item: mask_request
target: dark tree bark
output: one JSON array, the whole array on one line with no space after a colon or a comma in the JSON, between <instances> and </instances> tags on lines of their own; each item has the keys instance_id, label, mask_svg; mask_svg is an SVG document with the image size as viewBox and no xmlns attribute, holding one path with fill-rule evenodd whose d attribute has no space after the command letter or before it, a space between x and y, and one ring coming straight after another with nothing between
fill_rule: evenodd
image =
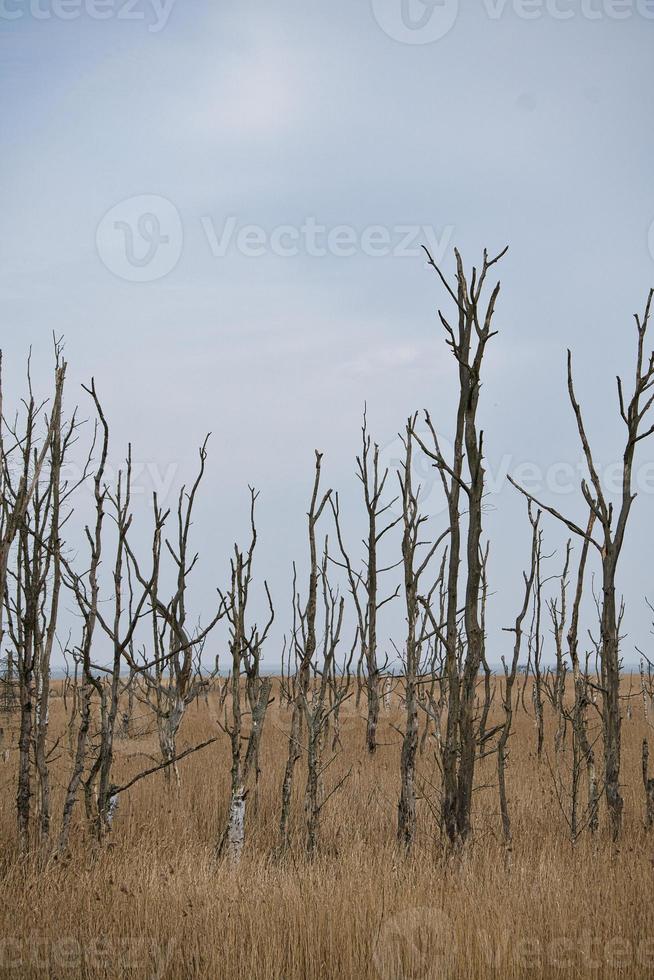
<instances>
[{"instance_id":1,"label":"dark tree bark","mask_svg":"<svg viewBox=\"0 0 654 980\"><path fill-rule=\"evenodd\" d=\"M583 480L581 486L582 495L597 521L601 535L600 542L553 508L543 504L512 481L520 491L562 522L571 530L592 543L600 555L602 572L602 589L599 650L601 671L602 719L604 750L604 788L611 835L615 842L619 839L622 824L623 800L620 790L621 736L619 626L619 618L616 594L616 576L631 508L636 496L632 487L633 464L638 443L654 433L654 425L646 427L645 420L654 402L654 351L646 357L645 346L654 290L649 291L643 316L635 315L637 334L634 386L627 402L622 380L617 378L619 410L627 431L623 454L620 497L617 508L607 499L598 474L580 406L574 389L571 351L567 357L567 385L590 482Z\"/></svg>"},{"instance_id":2,"label":"dark tree bark","mask_svg":"<svg viewBox=\"0 0 654 980\"><path fill-rule=\"evenodd\" d=\"M472 797L478 740L475 705L478 676L484 657L484 632L481 625L482 547L482 504L484 492L483 433L479 430L477 417L483 360L488 341L496 334L491 327L501 284L496 283L482 310L482 298L489 271L507 253L505 249L492 260L485 251L481 270L473 269L469 279L459 252L455 251L457 267L456 286L452 287L427 251L428 260L456 306L458 324L454 328L440 310L439 316L458 367L459 393L455 424L452 460L445 460L430 416L425 417L434 443L429 449L419 438L420 445L440 472L448 507L450 537L445 636L448 709L443 759L442 823L451 842L466 841L471 829ZM463 603L464 651L460 647L459 579L463 547L465 551L465 583ZM464 534L461 527L462 493L467 513L467 526Z\"/></svg>"}]
</instances>

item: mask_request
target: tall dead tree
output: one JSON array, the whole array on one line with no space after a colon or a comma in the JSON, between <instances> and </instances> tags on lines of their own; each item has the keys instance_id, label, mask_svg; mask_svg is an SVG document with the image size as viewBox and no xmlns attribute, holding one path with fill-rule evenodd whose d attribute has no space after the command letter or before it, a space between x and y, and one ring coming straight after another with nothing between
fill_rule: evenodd
<instances>
[{"instance_id":1,"label":"tall dead tree","mask_svg":"<svg viewBox=\"0 0 654 980\"><path fill-rule=\"evenodd\" d=\"M457 271L455 285L451 285L426 249L428 261L440 279L456 309L456 326L439 309L439 317L446 333L446 341L457 363L459 392L455 421L452 459L446 460L435 428L428 413L425 418L432 439L429 447L417 436L421 447L439 471L447 501L450 535L447 582L447 608L444 634L448 691L448 711L443 753L442 823L451 842L465 841L471 830L472 798L478 734L475 716L476 691L480 667L483 661L485 640L480 617L482 574L482 505L484 492L483 435L477 420L483 360L488 342L496 334L491 327L501 284L496 283L485 301L484 292L490 270L507 253L505 249L492 259L485 250L480 271L473 267L470 277L466 274L460 253L455 251ZM460 650L460 606L463 610L464 651ZM465 560L463 596L459 593L462 556ZM462 528L462 505L467 513L465 532Z\"/></svg>"},{"instance_id":2,"label":"tall dead tree","mask_svg":"<svg viewBox=\"0 0 654 980\"><path fill-rule=\"evenodd\" d=\"M79 577L71 575L71 586L76 596L83 622L82 638L77 652L81 665L82 675L77 704L79 719L71 772L65 794L58 847L60 854L65 854L68 849L72 819L84 770L87 755L92 705L92 693L99 683L93 675L91 656L97 623L100 591L99 571L102 555L102 539L107 491L104 481L109 441L109 429L96 392L94 380L86 390L93 399L96 408L101 435L100 442L100 455L93 481L95 508L95 522L92 532L87 525L85 532L90 550L90 563L86 579L87 585L80 587Z\"/></svg>"},{"instance_id":3,"label":"tall dead tree","mask_svg":"<svg viewBox=\"0 0 654 980\"><path fill-rule=\"evenodd\" d=\"M259 750L266 714L270 703L271 679L260 675L262 649L274 619L274 612L268 585L263 582L269 609L269 616L263 630L248 622L254 558L257 541L255 518L255 505L258 494L250 487L250 515L251 537L248 549L245 553L235 544L231 567L231 583L229 593L224 602L230 627L231 679L231 723L228 719L228 709L225 705L225 731L229 734L232 755L231 776L231 794L228 823L217 848L219 857L226 850L233 864L239 862L244 844L247 799L251 775L256 789L259 779ZM242 676L245 675L245 694L250 717L250 731L247 741L243 733ZM243 755L243 741L247 746Z\"/></svg>"},{"instance_id":4,"label":"tall dead tree","mask_svg":"<svg viewBox=\"0 0 654 980\"><path fill-rule=\"evenodd\" d=\"M548 607L552 624L555 645L556 661L555 671L550 691L550 698L557 720L557 724L554 741L556 753L562 748L565 735L566 714L564 701L565 697L566 665L564 650L564 635L567 613L567 599L568 577L572 547L571 539L567 539L564 564L560 580L560 587L559 596L549 601Z\"/></svg>"},{"instance_id":5,"label":"tall dead tree","mask_svg":"<svg viewBox=\"0 0 654 980\"><path fill-rule=\"evenodd\" d=\"M588 732L587 710L590 701L589 694L589 683L587 665L582 670L578 648L579 617L584 585L584 579L595 515L591 509L585 537L583 539L567 641L574 682L574 703L572 715L573 748L571 835L574 843L586 822L593 833L598 827L598 789L594 751ZM585 767L587 782L587 803L585 820L580 820L579 809L579 787L582 767Z\"/></svg>"},{"instance_id":6,"label":"tall dead tree","mask_svg":"<svg viewBox=\"0 0 654 980\"><path fill-rule=\"evenodd\" d=\"M130 445L125 470L119 471L115 493L107 492L116 532L115 556L113 570L113 614L110 618L98 608L97 619L113 647L110 667L99 670L96 666L93 673L95 690L98 695L99 725L99 738L94 760L84 784L89 818L94 821L96 833L100 836L110 829L115 807L114 786L111 777L114 758L114 745L121 693L125 689L120 675L129 660L136 631L144 615L154 582L155 570L150 581L143 584L138 599L134 594L134 581L127 537L132 524L131 502L132 488L132 462ZM74 578L74 587L83 602L85 593L79 593L79 578ZM155 537L160 534L165 518L165 514L155 529ZM135 673L133 660L130 665L131 674Z\"/></svg>"},{"instance_id":7,"label":"tall dead tree","mask_svg":"<svg viewBox=\"0 0 654 980\"><path fill-rule=\"evenodd\" d=\"M17 813L20 847L25 851L28 847L33 788L32 758L35 762L39 791L39 829L44 838L49 834L51 814L47 741L50 691L50 663L57 622L61 580L58 556L61 522L61 460L76 429L74 418L68 431L62 431L62 405L65 365L62 361L60 344L56 344L55 396L50 416L45 418L45 434L40 436L37 429L43 405L37 406L28 370L29 398L24 402L25 416L22 431L18 431L19 421L1 420L13 443L8 455L4 453L5 440L1 440L3 471L3 543L0 548L9 547L0 572L4 577L3 604L19 682L20 715ZM12 454L18 471L14 480Z\"/></svg>"},{"instance_id":8,"label":"tall dead tree","mask_svg":"<svg viewBox=\"0 0 654 980\"><path fill-rule=\"evenodd\" d=\"M319 498L322 454L316 451L314 480L308 516L309 567L308 580L308 592L305 606L301 605L296 586L296 576L294 571L293 598L293 616L294 620L292 643L296 667L296 676L293 683L293 698L287 762L282 787L282 799L280 823L280 845L283 851L289 846L289 829L291 802L295 768L301 756L300 734L302 721L309 698L311 671L317 647L316 625L320 569L316 538L316 526L332 494L331 489Z\"/></svg>"},{"instance_id":9,"label":"tall dead tree","mask_svg":"<svg viewBox=\"0 0 654 980\"><path fill-rule=\"evenodd\" d=\"M386 664L379 664L377 649L377 622L380 609L398 595L399 587L390 595L380 599L378 593L379 575L395 566L379 568L378 551L382 538L399 523L401 517L392 518L380 528L380 520L391 509L397 498L382 505L382 497L388 476L388 467L380 474L378 444L373 445L367 429L367 419L364 411L362 431L362 453L357 458L357 474L362 486L367 519L367 532L364 540L365 552L364 569L362 573L355 572L343 541L339 518L339 495L330 498L335 520L338 542L356 611L361 653L357 671L363 670L367 702L366 746L369 753L374 754L377 747L377 731L380 709L381 694L380 687Z\"/></svg>"},{"instance_id":10,"label":"tall dead tree","mask_svg":"<svg viewBox=\"0 0 654 980\"><path fill-rule=\"evenodd\" d=\"M654 351L646 355L645 346L654 290L650 290L642 317L636 314L637 342L633 388L627 398L622 379L617 378L619 412L626 429L621 469L621 491L617 507L608 499L602 486L580 407L574 388L571 351L567 352L567 386L588 475L581 483L581 492L586 503L596 517L601 539L592 538L591 542L600 555L602 574L599 651L604 753L604 788L611 834L614 841L619 838L622 823L623 799L620 790L621 733L620 688L619 615L616 594L616 577L629 516L636 494L633 490L633 468L637 444L654 433L654 425L646 426L646 418L654 402ZM536 501L540 506L565 524L570 530L584 538L588 537L586 532L556 510ZM534 496L515 484L526 496L536 500Z\"/></svg>"},{"instance_id":11,"label":"tall dead tree","mask_svg":"<svg viewBox=\"0 0 654 980\"><path fill-rule=\"evenodd\" d=\"M303 601L297 586L297 573L294 567L293 588L293 629L291 639L296 670L287 688L292 694L292 712L288 754L282 789L282 809L280 821L280 846L283 851L289 846L291 802L295 767L305 751L306 763L305 806L306 818L306 850L311 859L320 848L321 815L324 807L348 778L349 771L327 793L323 788L323 775L336 756L323 763L326 737L330 720L338 711L344 700L348 697L349 677L339 684L336 678L335 662L343 624L344 600L329 584L327 571L329 562L328 543L326 538L322 558L318 559L316 527L333 491L320 495L320 482L322 454L316 452L314 483L308 516L309 565L307 599ZM321 598L323 611L322 648L318 643L318 603Z\"/></svg>"},{"instance_id":12,"label":"tall dead tree","mask_svg":"<svg viewBox=\"0 0 654 980\"><path fill-rule=\"evenodd\" d=\"M205 473L208 436L199 450L200 465L195 481L188 492L184 486L180 491L177 506L177 539L162 541L161 529L167 516L160 508L155 494L153 498L154 523L155 529L152 552L153 574L149 583L143 578L132 549L129 553L137 579L147 589L151 613L152 654L144 653L140 662L129 665L137 668L145 683L145 701L155 714L160 748L168 782L171 769L179 787L179 774L176 763L177 736L187 708L209 682L202 675L201 653L205 639L227 613L227 600L222 595L217 609L206 627L190 628L188 624L188 602L189 580L199 560L199 553L190 552L190 534L195 503ZM167 602L162 597L163 584L161 580L162 543L173 562L174 572L174 588Z\"/></svg>"},{"instance_id":13,"label":"tall dead tree","mask_svg":"<svg viewBox=\"0 0 654 980\"><path fill-rule=\"evenodd\" d=\"M542 575L542 565L544 557L542 551L542 531L538 531L537 536L535 562L535 575L533 595L532 621L529 638L529 657L527 667L527 681L530 667L533 674L532 701L534 712L534 723L536 731L536 740L537 758L541 759L544 742L544 710L542 656L543 650L543 639L541 631L542 623L542 592L544 581Z\"/></svg>"},{"instance_id":14,"label":"tall dead tree","mask_svg":"<svg viewBox=\"0 0 654 980\"><path fill-rule=\"evenodd\" d=\"M405 458L399 476L402 504L402 554L406 624L406 636L403 654L405 721L401 753L400 769L401 783L398 810L397 838L406 852L411 851L416 835L416 757L418 746L419 722L418 718L419 702L418 690L422 647L427 635L422 627L424 605L429 609L432 590L423 605L419 591L421 579L435 553L449 531L445 531L431 544L421 540L421 532L429 516L420 513L419 504L420 488L413 485L413 447L416 416L408 420L404 436ZM421 548L427 547L426 553L419 552Z\"/></svg>"},{"instance_id":15,"label":"tall dead tree","mask_svg":"<svg viewBox=\"0 0 654 980\"><path fill-rule=\"evenodd\" d=\"M123 655L130 645L150 591L145 587L135 605L131 589L127 625L123 625L123 576L128 557L127 535L131 524L131 449L128 456L126 470L119 473L116 494L112 494L105 481L105 472L109 443L109 427L93 380L86 390L94 404L101 437L100 456L94 480L95 514L96 518L94 531L84 528L90 548L90 565L87 572L79 574L58 548L56 557L61 566L62 583L73 593L83 621L82 641L76 652L76 662L81 663L82 677L76 701L78 717L77 737L72 769L65 799L59 843L60 854L67 851L71 820L81 784L84 790L87 816L96 834L100 837L109 829L114 808L114 794L111 776L114 754L114 740L121 689L121 670L124 665ZM116 554L113 572L113 617L106 617L101 610L100 593L100 569L103 555L105 518L112 509L116 532ZM110 667L94 663L93 652L98 628L102 629L112 642L113 654ZM91 725L97 716L97 734L91 736Z\"/></svg>"},{"instance_id":16,"label":"tall dead tree","mask_svg":"<svg viewBox=\"0 0 654 980\"><path fill-rule=\"evenodd\" d=\"M505 773L508 759L507 746L511 734L513 721L513 690L517 675L521 651L523 634L523 625L527 612L536 575L540 534L539 530L540 512L534 517L529 504L529 517L532 530L531 558L529 573L523 573L524 585L524 596L523 603L512 628L507 628L507 632L514 632L514 644L513 653L509 666L503 656L504 686L502 692L502 705L504 712L504 720L500 730L497 747L497 767L500 809L503 839L507 855L507 860L510 864L513 841L507 795Z\"/></svg>"},{"instance_id":17,"label":"tall dead tree","mask_svg":"<svg viewBox=\"0 0 654 980\"><path fill-rule=\"evenodd\" d=\"M312 858L319 849L321 817L322 811L327 801L340 787L350 773L346 774L326 795L323 785L323 774L332 761L323 762L326 737L330 718L337 712L343 699L347 697L347 685L340 687L333 683L336 654L341 635L344 611L344 599L330 587L327 574L328 564L328 543L326 539L320 577L324 617L323 624L323 638L321 663L311 663L315 683L309 697L306 693L302 698L302 706L307 736L307 776L305 798L305 806L307 813L307 852Z\"/></svg>"}]
</instances>

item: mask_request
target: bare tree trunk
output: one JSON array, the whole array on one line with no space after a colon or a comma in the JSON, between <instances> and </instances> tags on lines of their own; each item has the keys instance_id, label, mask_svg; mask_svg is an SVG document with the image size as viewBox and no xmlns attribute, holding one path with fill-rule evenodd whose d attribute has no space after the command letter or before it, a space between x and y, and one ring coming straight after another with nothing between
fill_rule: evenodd
<instances>
[{"instance_id":1,"label":"bare tree trunk","mask_svg":"<svg viewBox=\"0 0 654 980\"><path fill-rule=\"evenodd\" d=\"M320 848L321 814L327 799L323 785L323 772L328 764L323 765L323 756L330 720L338 711L342 702L348 695L349 680L347 676L341 686L337 685L335 677L335 656L342 629L344 610L344 599L339 597L329 586L327 572L329 558L326 540L321 575L324 616L322 662L319 681L310 700L306 696L302 702L307 731L307 772L306 795L307 823L307 851L310 858L314 857ZM342 779L331 792L330 797L342 784ZM328 706L328 694L332 705ZM310 631L305 629L305 636Z\"/></svg>"},{"instance_id":2,"label":"bare tree trunk","mask_svg":"<svg viewBox=\"0 0 654 980\"><path fill-rule=\"evenodd\" d=\"M649 749L647 740L644 739L642 749L642 768L646 807L645 812L645 826L648 831L654 826L654 778L650 778L648 772Z\"/></svg>"},{"instance_id":3,"label":"bare tree trunk","mask_svg":"<svg viewBox=\"0 0 654 980\"><path fill-rule=\"evenodd\" d=\"M615 563L605 561L603 575L602 640L602 653L601 658L603 711L602 716L604 740L604 783L612 837L616 842L620 834L622 822L623 801L620 791L621 732L619 642L616 610L615 587Z\"/></svg>"},{"instance_id":4,"label":"bare tree trunk","mask_svg":"<svg viewBox=\"0 0 654 980\"><path fill-rule=\"evenodd\" d=\"M455 250L457 268L455 288L451 286L427 251L428 261L457 307L457 325L454 329L440 310L439 316L447 336L447 343L458 364L459 390L452 462L443 457L435 429L427 416L434 447L430 450L419 440L421 446L439 470L448 504L450 535L446 628L445 638L448 694L448 711L443 759L443 786L441 818L450 842L465 841L471 831L472 795L478 739L475 711L477 679L484 656L484 634L480 620L480 597L482 577L482 503L484 490L483 435L477 428L477 413L481 383L481 370L487 342L494 334L492 321L501 284L495 284L484 310L479 308L488 272L505 255L505 250L490 260L485 250L481 271L473 269L469 282L459 252ZM460 640L458 596L462 538L461 531L460 498L462 490L467 499L466 574L464 611L465 657L462 671L459 662ZM463 469L464 459L467 465L467 481Z\"/></svg>"},{"instance_id":5,"label":"bare tree trunk","mask_svg":"<svg viewBox=\"0 0 654 980\"><path fill-rule=\"evenodd\" d=\"M19 750L19 762L17 796L17 810L19 842L22 851L27 852L29 845L30 804L32 794L30 756L32 737L34 686L32 672L29 668L21 672L20 695L20 726L18 746Z\"/></svg>"},{"instance_id":6,"label":"bare tree trunk","mask_svg":"<svg viewBox=\"0 0 654 980\"><path fill-rule=\"evenodd\" d=\"M251 706L252 726L247 745L244 767L246 775L253 771L254 775L255 799L254 807L256 812L258 799L258 790L261 772L259 759L261 742L266 715L271 700L272 682L269 678L262 678L257 695L252 694L250 702Z\"/></svg>"},{"instance_id":7,"label":"bare tree trunk","mask_svg":"<svg viewBox=\"0 0 654 980\"><path fill-rule=\"evenodd\" d=\"M400 794L398 806L398 841L407 853L411 851L416 836L416 757L418 746L419 725L418 720L418 678L424 629L418 634L420 600L418 592L421 577L448 531L438 537L421 561L418 557L418 549L427 544L420 539L421 529L427 520L426 516L420 514L417 493L413 486L412 478L413 440L415 436L415 417L408 419L404 437L405 459L399 477L402 499L402 520L403 524L402 555L406 617L406 635L404 655L404 689L405 721L400 764ZM430 615L429 600L433 591L433 587L424 601L427 619Z\"/></svg>"},{"instance_id":8,"label":"bare tree trunk","mask_svg":"<svg viewBox=\"0 0 654 980\"><path fill-rule=\"evenodd\" d=\"M572 355L568 350L567 377L569 399L572 406L591 486L584 479L581 485L582 495L598 522L602 533L600 542L589 538L600 555L602 566L601 628L599 649L601 669L602 721L604 748L604 785L611 835L615 842L619 839L622 824L623 802L620 790L621 733L619 632L615 586L616 574L630 512L635 496L632 489L632 471L637 444L654 433L654 425L644 429L644 421L654 401L650 392L654 379L654 352L645 357L644 349L654 290L649 290L643 316L636 315L637 345L634 386L629 401L625 399L622 379L617 377L619 411L627 430L622 467L622 495L615 522L613 502L608 502L604 493L586 432L581 408L575 394L572 370ZM587 541L590 535L553 508L538 504ZM523 494L538 503L532 495L511 481Z\"/></svg>"},{"instance_id":9,"label":"bare tree trunk","mask_svg":"<svg viewBox=\"0 0 654 980\"><path fill-rule=\"evenodd\" d=\"M320 745L316 740L322 735L322 727L315 728L319 718L323 717L321 704L314 708L310 705L310 674L317 646L316 627L319 576L320 572L316 540L316 526L325 507L331 497L331 489L319 499L322 454L316 451L314 483L308 517L309 567L308 594L306 604L302 610L296 587L294 573L293 604L294 629L292 641L298 666L294 686L294 697L288 755L282 789L282 808L280 822L280 846L283 851L289 847L289 830L290 808L295 767L301 756L300 738L301 718L305 718L307 723L308 753L308 768L306 793L308 814L307 845L311 854L316 850L318 842L317 820L321 806L318 796ZM323 678L321 687L326 684L326 672L323 664ZM323 687L323 698L327 687Z\"/></svg>"},{"instance_id":10,"label":"bare tree trunk","mask_svg":"<svg viewBox=\"0 0 654 980\"><path fill-rule=\"evenodd\" d=\"M46 568L52 567L52 591L50 599L49 619L45 628L45 635L41 637L39 663L39 687L36 720L35 747L35 757L40 789L40 826L42 837L46 840L50 835L51 813L50 782L47 755L47 739L49 728L49 715L51 658L56 636L62 580L61 554L61 472L67 449L76 429L75 415L66 434L62 436L62 403L60 398L54 408L51 427L50 478L51 498L50 529Z\"/></svg>"},{"instance_id":11,"label":"bare tree trunk","mask_svg":"<svg viewBox=\"0 0 654 980\"><path fill-rule=\"evenodd\" d=\"M509 866L511 862L513 841L506 789L507 742L511 734L513 718L513 689L517 674L521 649L524 621L537 572L539 544L539 533L540 511L534 518L529 504L529 517L532 528L531 562L529 574L523 573L525 589L523 604L517 617L513 629L515 636L513 654L510 669L502 657L505 679L503 695L504 722L500 730L497 748L497 767L500 809L503 839L506 852L506 861Z\"/></svg>"},{"instance_id":12,"label":"bare tree trunk","mask_svg":"<svg viewBox=\"0 0 654 980\"><path fill-rule=\"evenodd\" d=\"M595 833L598 823L598 793L594 753L588 737L587 728L588 685L586 674L581 671L578 652L578 627L585 572L592 532L595 521L595 514L591 509L585 536L583 541L571 618L567 639L573 674L574 690L574 702L572 718L573 738L573 757L571 835L573 843L577 840L580 830L580 822L578 818L578 790L582 763L586 769L587 785L587 800L586 821L591 831Z\"/></svg>"},{"instance_id":13,"label":"bare tree trunk","mask_svg":"<svg viewBox=\"0 0 654 980\"><path fill-rule=\"evenodd\" d=\"M283 851L289 847L290 839L289 835L291 802L295 767L301 757L300 740L300 710L298 702L293 703L287 760L282 787L281 800L280 833L280 844Z\"/></svg>"},{"instance_id":14,"label":"bare tree trunk","mask_svg":"<svg viewBox=\"0 0 654 980\"><path fill-rule=\"evenodd\" d=\"M19 688L20 717L18 747L19 757L16 802L19 845L24 853L29 847L32 789L32 752L34 748L40 790L41 816L40 830L47 835L49 827L49 786L45 748L49 686L49 645L43 634L51 635L56 621L58 598L58 582L56 571L52 597L49 596L49 575L52 561L46 539L50 525L50 544L58 538L59 467L61 451L61 414L66 365L61 361L59 344L55 343L56 362L54 403L42 444L38 446L37 423L41 408L35 403L28 369L29 398L24 401L25 413L24 432L17 432L18 420L11 425L2 415L2 391L0 378L0 421L12 436L13 447L7 455L1 432L0 442L0 647L4 636L3 615L6 611L11 639L15 649ZM20 462L18 484L14 487L10 459L12 453L17 453ZM11 572L13 599L8 586L9 561L13 553L16 568ZM48 625L48 601L50 597L50 621Z\"/></svg>"},{"instance_id":15,"label":"bare tree trunk","mask_svg":"<svg viewBox=\"0 0 654 980\"><path fill-rule=\"evenodd\" d=\"M379 447L372 443L367 428L367 419L364 411L362 431L362 453L357 458L357 475L362 485L368 522L367 536L365 542L366 554L363 572L355 574L350 558L344 545L340 527L338 494L330 500L335 520L338 542L348 576L350 590L355 606L357 617L361 654L357 668L357 676L364 667L367 706L366 727L366 746L369 754L374 754L377 746L377 730L379 721L381 676L386 664L380 665L377 654L377 625L379 610L398 595L399 589L380 601L378 594L379 576L385 569L378 568L378 550L380 541L400 521L400 517L393 519L380 530L379 519L395 501L382 505L381 500L388 476L388 468L381 475L379 469ZM360 598L360 587L366 595Z\"/></svg>"},{"instance_id":16,"label":"bare tree trunk","mask_svg":"<svg viewBox=\"0 0 654 980\"><path fill-rule=\"evenodd\" d=\"M91 698L93 688L100 689L91 672L91 654L98 614L99 592L99 582L98 575L102 552L102 533L105 515L106 489L104 485L104 475L108 451L109 431L92 381L90 392L96 406L102 430L102 444L100 460L94 477L95 525L93 534L87 529L91 550L89 577L90 597L83 602L77 585L73 585L84 621L84 629L81 648L82 670L82 680L78 703L80 718L74 762L65 797L58 848L60 856L64 854L68 848L72 817L85 766L91 717Z\"/></svg>"},{"instance_id":17,"label":"bare tree trunk","mask_svg":"<svg viewBox=\"0 0 654 980\"><path fill-rule=\"evenodd\" d=\"M227 852L229 860L234 864L238 864L241 858L245 839L245 825L246 793L243 786L239 786L232 793L230 804L229 819L227 838Z\"/></svg>"},{"instance_id":18,"label":"bare tree trunk","mask_svg":"<svg viewBox=\"0 0 654 980\"><path fill-rule=\"evenodd\" d=\"M322 741L324 732L324 708L317 698L309 714L307 730L307 776L306 795L307 817L307 851L310 857L318 851L320 835L320 817L324 796L321 775Z\"/></svg>"},{"instance_id":19,"label":"bare tree trunk","mask_svg":"<svg viewBox=\"0 0 654 980\"><path fill-rule=\"evenodd\" d=\"M80 686L78 707L80 719L73 767L66 793L62 816L58 847L60 855L66 854L68 847L72 817L84 769L86 757L91 715L91 695L92 685L85 675Z\"/></svg>"},{"instance_id":20,"label":"bare tree trunk","mask_svg":"<svg viewBox=\"0 0 654 980\"><path fill-rule=\"evenodd\" d=\"M422 523L417 511L417 502L412 489L412 427L409 421L405 436L406 456L401 482L403 506L403 531L402 548L407 631L406 635L404 689L405 711L405 730L402 744L400 768L401 778L400 797L398 807L398 840L407 852L411 851L416 831L416 802L415 771L418 736L418 711L416 691L417 673L417 654L416 633L418 616L417 579L414 568L415 552L418 540L418 530Z\"/></svg>"},{"instance_id":21,"label":"bare tree trunk","mask_svg":"<svg viewBox=\"0 0 654 980\"><path fill-rule=\"evenodd\" d=\"M567 612L567 584L571 553L571 539L566 542L565 560L560 582L560 601L552 600L549 605L553 628L556 654L556 667L552 693L552 704L557 720L554 743L556 754L561 750L565 738L566 722L566 715L564 703L565 693L566 671L563 653L563 637Z\"/></svg>"}]
</instances>

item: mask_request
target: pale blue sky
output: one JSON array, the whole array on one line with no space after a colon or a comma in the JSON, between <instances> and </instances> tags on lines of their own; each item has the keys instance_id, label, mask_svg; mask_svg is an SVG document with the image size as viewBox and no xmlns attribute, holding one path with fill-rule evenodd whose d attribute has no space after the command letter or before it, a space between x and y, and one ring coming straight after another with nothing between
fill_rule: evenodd
<instances>
[{"instance_id":1,"label":"pale blue sky","mask_svg":"<svg viewBox=\"0 0 654 980\"><path fill-rule=\"evenodd\" d=\"M602 463L619 459L622 436L613 396L616 369L632 370L632 312L641 309L654 274L647 233L654 218L652 5L602 0L524 6L486 1L465 4L445 36L426 44L402 43L381 28L397 26L401 0L216 3L178 0L167 11L144 0L107 2L101 21L94 6L67 0L68 21L54 0L5 0L0 5L2 119L0 297L8 393L17 394L28 345L33 344L37 379L48 380L51 331L65 334L70 365L69 405L77 399L77 385L94 373L112 425L112 459L119 461L131 437L135 458L179 482L193 477L196 443L213 430L207 481L198 516L203 554L196 606L209 610L212 584L224 584L229 543L246 529L248 482L260 487L261 566L277 599L280 630L287 627L291 560L301 555L314 447L324 451L325 483L340 490L348 533L355 542L363 527L353 474L362 405L367 400L370 426L382 446L391 442L410 411L428 406L439 429L448 434L453 405L454 375L434 314L444 295L420 256L370 255L360 247L366 229L380 225L397 245L400 226L424 226L442 244L460 247L469 262L508 243L511 251L500 268L503 287L481 405L490 468L577 462L579 453L564 387L564 349L575 350L580 393ZM174 268L151 282L133 282L113 273L102 218L116 204L145 195L168 200L183 229L173 234ZM522 504L504 481L489 499L493 601L489 650L496 660L506 641L496 629L515 618L516 591L529 544ZM355 239L354 255L309 255L301 237L296 255L244 256L232 242L224 256L212 254L206 227L219 237L229 218L237 229L253 224L269 235L281 226L349 226ZM629 599L624 659L634 660L633 643L648 644L649 621L643 596L654 593L651 558L653 489L638 499L620 580ZM434 11L410 0L412 16L451 16L452 0ZM545 488L542 495L579 516L579 504ZM387 615L386 628L401 639L400 604ZM560 547L561 534L547 521L548 541Z\"/></svg>"}]
</instances>

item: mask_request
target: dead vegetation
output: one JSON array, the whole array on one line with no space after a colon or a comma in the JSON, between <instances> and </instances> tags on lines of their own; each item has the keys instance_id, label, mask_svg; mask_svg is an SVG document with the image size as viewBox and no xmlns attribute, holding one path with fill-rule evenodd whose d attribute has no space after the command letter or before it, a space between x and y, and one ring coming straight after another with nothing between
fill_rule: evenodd
<instances>
[{"instance_id":1,"label":"dead vegetation","mask_svg":"<svg viewBox=\"0 0 654 980\"><path fill-rule=\"evenodd\" d=\"M258 807L248 813L248 840L238 869L228 860L216 862L215 845L227 822L231 790L229 738L225 738L179 763L181 788L172 792L162 772L138 783L124 795L109 838L99 845L80 816L70 857L42 866L37 853L20 857L15 832L16 732L5 734L10 756L0 765L2 838L0 975L28 977L129 977L312 978L338 976L376 980L380 978L646 976L652 971L652 839L645 830L640 747L648 730L641 710L635 710L623 733L623 786L625 813L622 843L616 851L608 832L586 834L573 845L545 758L539 766L533 717L518 708L506 777L514 843L511 868L505 862L494 756L482 760L477 767L475 836L463 854L453 856L435 828L440 777L430 742L419 760L414 849L408 860L396 844L396 817L403 708L395 694L392 709L380 711L377 749L372 760L365 749L366 714L349 701L341 712L342 752L328 772L333 783L352 773L321 814L321 853L311 861L306 851L305 787L298 782L293 792L288 852L278 854L280 783L288 748L289 708L280 701L276 680L261 748ZM214 737L221 714L218 691L188 707L180 730L179 751ZM141 770L144 753L157 754L158 736L153 733L116 743L116 782L126 783ZM63 752L52 766L53 809L61 805L68 762ZM55 690L51 711L52 732L64 733L66 722L60 690ZM556 718L546 705L546 753L552 761ZM570 742L562 752L562 767L573 764Z\"/></svg>"}]
</instances>

